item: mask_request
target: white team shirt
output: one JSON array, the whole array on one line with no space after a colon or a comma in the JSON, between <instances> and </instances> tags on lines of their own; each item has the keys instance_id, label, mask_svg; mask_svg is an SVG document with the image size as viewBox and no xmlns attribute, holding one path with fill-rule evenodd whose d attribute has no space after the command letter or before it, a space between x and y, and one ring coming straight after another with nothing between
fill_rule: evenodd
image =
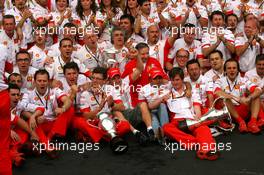
<instances>
[{"instance_id":1,"label":"white team shirt","mask_svg":"<svg viewBox=\"0 0 264 175\"><path fill-rule=\"evenodd\" d=\"M215 82L214 79L215 76L219 78L220 78L224 77L224 73L220 74L220 73L216 71L211 68L211 69L204 74L204 75L208 80L209 78L209 81Z\"/></svg>"},{"instance_id":2,"label":"white team shirt","mask_svg":"<svg viewBox=\"0 0 264 175\"><path fill-rule=\"evenodd\" d=\"M248 91L252 91L253 87L254 88L258 86L247 78L245 77L241 77L239 74L236 79L233 82L226 77L226 76L219 79L218 79L214 85L214 92L221 90L225 92L226 93L234 95L234 96L239 97L245 96L246 93L248 89ZM233 100L232 101L234 105L239 105L239 103Z\"/></svg>"},{"instance_id":3,"label":"white team shirt","mask_svg":"<svg viewBox=\"0 0 264 175\"><path fill-rule=\"evenodd\" d=\"M80 104L80 108L81 110L89 112L94 110L99 107L100 104L102 100L102 95L96 95L94 94L90 91L83 91L85 92L81 93ZM121 102L121 98L120 94L116 91L114 87L110 85L104 85L102 88L103 92L105 92L107 97L111 95L115 103L117 103ZM107 103L105 103L105 105L101 111L98 113L103 112L111 112L111 110Z\"/></svg>"},{"instance_id":4,"label":"white team shirt","mask_svg":"<svg viewBox=\"0 0 264 175\"><path fill-rule=\"evenodd\" d=\"M37 46L35 45L28 50L28 51L31 55L32 59L31 58L31 63L32 67L36 68L37 69L43 68L44 66L45 61L47 57L47 54L49 50L49 48L46 48L43 50Z\"/></svg>"},{"instance_id":5,"label":"white team shirt","mask_svg":"<svg viewBox=\"0 0 264 175\"><path fill-rule=\"evenodd\" d=\"M38 93L36 89L35 89L27 94L27 93L23 95L23 104L26 104L24 109L30 112L35 112L35 110L41 107L44 108L45 111L43 115L47 120L55 120L56 118L55 119L56 116L54 110L58 107L58 103L63 96L67 96L66 95L63 91L58 88L54 88L54 89L47 90L46 93L42 96ZM32 104L32 105L30 108L29 105ZM34 107L35 104L35 109Z\"/></svg>"},{"instance_id":6,"label":"white team shirt","mask_svg":"<svg viewBox=\"0 0 264 175\"><path fill-rule=\"evenodd\" d=\"M207 95L208 94L213 94L213 82L206 78L205 76L201 75L200 76L196 82L195 80L195 82L191 80L189 76L184 79L184 81L189 82L191 85L193 90L194 88L199 95L202 102L202 106L205 107L206 107Z\"/></svg>"},{"instance_id":7,"label":"white team shirt","mask_svg":"<svg viewBox=\"0 0 264 175\"><path fill-rule=\"evenodd\" d=\"M257 42L252 45L252 48L249 46L241 56L239 56L239 62L241 71L246 72L254 68L255 66L255 61L256 57L260 52L260 46ZM237 48L243 46L248 40L244 33L244 36L242 37L236 37L235 42L235 47Z\"/></svg>"},{"instance_id":8,"label":"white team shirt","mask_svg":"<svg viewBox=\"0 0 264 175\"><path fill-rule=\"evenodd\" d=\"M247 77L251 82L255 83L258 87L263 88L264 86L264 77L261 78L257 73L256 68L252 68L254 69L248 71L245 73L245 77ZM260 96L263 101L264 99L264 94L263 94Z\"/></svg>"},{"instance_id":9,"label":"white team shirt","mask_svg":"<svg viewBox=\"0 0 264 175\"><path fill-rule=\"evenodd\" d=\"M169 111L175 114L174 118L185 118L194 119L194 115L193 105L199 104L200 105L201 105L201 101L199 97L195 91L195 89L192 90L192 97L190 98L188 98L184 96L184 92L181 94L177 92L174 88L172 88L171 92L171 96L167 101L166 100Z\"/></svg>"},{"instance_id":10,"label":"white team shirt","mask_svg":"<svg viewBox=\"0 0 264 175\"><path fill-rule=\"evenodd\" d=\"M0 59L0 91L8 88L8 86L5 82L5 72L6 64L12 64L12 63L9 58L8 56L9 56L7 52L7 48L4 45L0 44L0 54L1 52Z\"/></svg>"},{"instance_id":11,"label":"white team shirt","mask_svg":"<svg viewBox=\"0 0 264 175\"><path fill-rule=\"evenodd\" d=\"M202 39L202 49L207 48L216 43L217 41L217 36L215 32L213 33L209 33L207 32L203 34ZM224 42L221 42L216 49L221 51L223 54L224 61L232 57L231 56L230 52L223 43ZM230 30L224 29L220 31L224 33L224 37L225 39L233 44L234 44L235 40L235 38L233 34Z\"/></svg>"}]
</instances>

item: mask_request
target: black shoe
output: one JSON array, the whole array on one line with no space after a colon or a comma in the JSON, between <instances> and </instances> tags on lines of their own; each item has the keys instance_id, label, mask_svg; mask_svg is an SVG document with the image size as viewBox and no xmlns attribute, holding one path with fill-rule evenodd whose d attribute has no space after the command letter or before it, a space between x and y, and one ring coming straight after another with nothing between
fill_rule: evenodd
<instances>
[{"instance_id":1,"label":"black shoe","mask_svg":"<svg viewBox=\"0 0 264 175\"><path fill-rule=\"evenodd\" d=\"M140 132L136 132L135 136L137 140L140 145L146 145L146 144L148 140L147 136L143 134L143 133L139 131Z\"/></svg>"},{"instance_id":2,"label":"black shoe","mask_svg":"<svg viewBox=\"0 0 264 175\"><path fill-rule=\"evenodd\" d=\"M149 129L151 130L148 130L148 135L150 143L151 142L155 142L155 135L153 129Z\"/></svg>"}]
</instances>

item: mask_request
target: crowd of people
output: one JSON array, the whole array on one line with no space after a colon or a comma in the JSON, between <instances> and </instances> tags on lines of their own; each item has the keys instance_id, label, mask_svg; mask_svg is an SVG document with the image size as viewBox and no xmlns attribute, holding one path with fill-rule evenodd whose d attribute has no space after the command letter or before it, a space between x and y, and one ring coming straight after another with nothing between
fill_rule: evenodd
<instances>
[{"instance_id":1,"label":"crowd of people","mask_svg":"<svg viewBox=\"0 0 264 175\"><path fill-rule=\"evenodd\" d=\"M217 122L218 127L230 130L235 122L240 133L259 134L264 125L264 97L263 93L264 79L264 10L263 0L104 0L2 0L0 7L1 11L0 50L0 112L0 175L12 174L12 164L20 166L30 145L37 142L44 144L64 138L67 132L72 132L77 142L87 142L98 143L102 140L110 141L108 133L98 127L98 113L107 112L115 119L117 135L122 136L132 131L141 146L148 142L164 145L168 139L179 142L186 143L213 144L219 130L209 125L202 125L188 131L180 129L179 123L187 119L198 120L212 108L215 99L219 97L225 98L225 104L232 118L232 122L223 120ZM201 147L195 150L199 159L216 160L220 155L214 148L206 149ZM47 146L45 152L52 158L56 158L58 150ZM146 132L141 131L140 124L145 124Z\"/></svg>"}]
</instances>

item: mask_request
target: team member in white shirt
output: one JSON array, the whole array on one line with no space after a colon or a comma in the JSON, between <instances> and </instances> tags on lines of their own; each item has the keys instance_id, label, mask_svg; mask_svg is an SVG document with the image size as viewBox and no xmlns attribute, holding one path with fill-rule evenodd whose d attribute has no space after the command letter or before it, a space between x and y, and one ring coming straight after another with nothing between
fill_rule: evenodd
<instances>
[{"instance_id":1,"label":"team member in white shirt","mask_svg":"<svg viewBox=\"0 0 264 175\"><path fill-rule=\"evenodd\" d=\"M8 55L7 50L7 49L4 45L0 44L0 54L1 52L0 59L0 90L3 90L7 88L8 86L5 81L6 81L5 72L10 73L14 72L13 71L13 63L11 59L10 60L10 55Z\"/></svg>"},{"instance_id":2,"label":"team member in white shirt","mask_svg":"<svg viewBox=\"0 0 264 175\"><path fill-rule=\"evenodd\" d=\"M15 0L14 3L14 7L11 9L6 11L5 14L6 15L12 15L15 17L16 25L22 28L23 36L23 40L21 41L25 42L20 45L26 49L27 49L27 44L31 44L33 42L32 31L32 22L34 22L34 20L32 12L27 8L26 4L26 0L21 0L23 1L17 0Z\"/></svg>"},{"instance_id":3,"label":"team member in white shirt","mask_svg":"<svg viewBox=\"0 0 264 175\"><path fill-rule=\"evenodd\" d=\"M142 87L140 92L139 95L139 100L143 100L146 101L151 112L152 118L152 126L155 133L155 136L158 141L162 144L164 144L164 135L162 127L167 123L169 122L169 118L166 103L165 105L166 100L170 97L170 89L169 85L166 85L167 82L163 79L164 74L161 70L154 68L152 68L149 73L150 75L150 83Z\"/></svg>"},{"instance_id":4,"label":"team member in white shirt","mask_svg":"<svg viewBox=\"0 0 264 175\"><path fill-rule=\"evenodd\" d=\"M208 56L210 63L210 64L212 68L203 75L209 79L209 81L216 82L216 80L223 77L224 75L224 69L223 71L224 63L223 56L222 52L218 50L213 50Z\"/></svg>"},{"instance_id":5,"label":"team member in white shirt","mask_svg":"<svg viewBox=\"0 0 264 175\"><path fill-rule=\"evenodd\" d=\"M49 141L57 137L64 137L72 119L74 112L73 108L71 108L71 101L63 91L58 88L50 89L49 84L49 73L45 70L42 69L37 71L34 76L34 79L36 88L28 94L24 94L22 102L26 104L24 110L33 113L30 117L30 126L32 130L35 130L38 135L40 142L46 144L46 151L54 153L54 149L50 149ZM27 106L30 105L34 105L37 107L29 109ZM34 112L36 111L40 111L40 113ZM43 114L42 116L41 111Z\"/></svg>"},{"instance_id":6,"label":"team member in white shirt","mask_svg":"<svg viewBox=\"0 0 264 175\"><path fill-rule=\"evenodd\" d=\"M215 141L212 135L208 126L204 125L195 128L188 133L188 134L179 128L179 122L183 121L186 119L191 119L196 120L201 117L201 107L202 103L198 94L193 89L192 98L187 98L184 94L186 88L183 81L184 79L184 74L181 68L174 68L169 71L169 75L171 82L172 88L171 92L170 97L166 100L168 108L171 113L171 121L169 124L165 124L163 128L165 135L183 144L178 146L184 146L185 149L194 149L193 146L197 144L200 145L197 151L197 156L201 159L215 160L219 157L213 145L215 145ZM201 145L207 145L206 148Z\"/></svg>"},{"instance_id":7,"label":"team member in white shirt","mask_svg":"<svg viewBox=\"0 0 264 175\"><path fill-rule=\"evenodd\" d=\"M159 15L156 10L156 6L155 2L150 2L147 0L141 0L137 2L140 8L140 11L137 16L135 20L135 32L136 34L140 34L141 33L144 38L147 39L147 29L152 25L157 25L161 22L160 21Z\"/></svg>"},{"instance_id":8,"label":"team member in white shirt","mask_svg":"<svg viewBox=\"0 0 264 175\"><path fill-rule=\"evenodd\" d=\"M48 58L47 54L49 49L48 48L45 44L45 39L46 41L47 36L46 32L44 28L35 28L34 33L33 32L34 37L35 45L28 50L32 57L31 62L31 66L37 69L43 68L44 66L47 62Z\"/></svg>"},{"instance_id":9,"label":"team member in white shirt","mask_svg":"<svg viewBox=\"0 0 264 175\"><path fill-rule=\"evenodd\" d=\"M1 30L0 31L1 44L2 44L7 48L7 52L9 59L13 62L11 63L15 64L15 60L16 52L20 51L19 50L20 44L21 41L19 41L18 36L15 29L16 29L16 25L14 16L12 15L4 15L3 18L3 22L2 20L3 25L3 29Z\"/></svg>"},{"instance_id":10,"label":"team member in white shirt","mask_svg":"<svg viewBox=\"0 0 264 175\"><path fill-rule=\"evenodd\" d=\"M72 58L73 46L73 42L72 40L68 38L65 38L60 41L60 49L61 53L60 56L56 57L53 58L54 62L51 64L45 66L50 75L51 79L56 80L54 81L60 84L59 86L61 86L61 84L60 79L64 77L63 72L63 66L68 62L72 62L72 61L77 63L80 69L80 73L86 74L87 72L83 64L81 64L79 60L75 58Z\"/></svg>"},{"instance_id":11,"label":"team member in white shirt","mask_svg":"<svg viewBox=\"0 0 264 175\"><path fill-rule=\"evenodd\" d=\"M149 46L149 56L158 60L162 67L162 69L165 65L165 60L167 59L169 52L170 49L174 44L178 36L176 33L175 35L175 33L166 39L165 40L161 40L159 39L160 33L159 27L156 25L152 25L148 27L147 34L147 38L146 42Z\"/></svg>"},{"instance_id":12,"label":"team member in white shirt","mask_svg":"<svg viewBox=\"0 0 264 175\"><path fill-rule=\"evenodd\" d=\"M211 81L201 74L201 69L198 61L193 59L194 60L189 60L186 65L189 76L184 79L185 81L190 83L192 87L192 89L195 89L196 93L197 91L199 95L202 103L201 102L201 106L202 114L205 114L212 105L214 99L213 94L213 82Z\"/></svg>"},{"instance_id":13,"label":"team member in white shirt","mask_svg":"<svg viewBox=\"0 0 264 175\"><path fill-rule=\"evenodd\" d=\"M202 37L202 51L205 57L206 57L210 54L209 53L216 49L220 50L223 54L224 60L231 58L231 54L235 53L235 48L234 41L235 39L233 34L231 31L224 28L225 21L224 20L224 15L222 12L218 11L214 11L211 16L211 20L212 24L211 28L208 28L208 31L204 32L203 36Z\"/></svg>"},{"instance_id":14,"label":"team member in white shirt","mask_svg":"<svg viewBox=\"0 0 264 175\"><path fill-rule=\"evenodd\" d=\"M231 115L236 121L239 125L239 130L241 133L246 132L258 133L260 130L257 124L257 118L263 118L263 116L260 117L261 113L259 113L260 109L260 102L259 97L262 91L258 86L246 78L241 77L239 73L239 62L235 59L230 59L225 62L224 66L224 70L227 76L221 78L217 80L215 84L214 91L217 96L221 96L226 98L226 104ZM248 116L249 112L251 112L250 120L246 126L245 120Z\"/></svg>"},{"instance_id":15,"label":"team member in white shirt","mask_svg":"<svg viewBox=\"0 0 264 175\"><path fill-rule=\"evenodd\" d=\"M264 55L262 54L261 54L256 57L256 61L255 63L256 67L253 69L246 72L245 77L246 77L251 81L257 85L261 88L262 88L262 95L260 96L261 102L261 108L260 112L262 113L264 109L264 97L263 93L264 81ZM261 117L258 121L258 126L261 127L264 125L264 119L262 118ZM264 116L264 115L259 115L260 117Z\"/></svg>"},{"instance_id":16,"label":"team member in white shirt","mask_svg":"<svg viewBox=\"0 0 264 175\"><path fill-rule=\"evenodd\" d=\"M114 87L110 85L106 85L107 75L107 69L106 69L102 67L98 67L93 70L92 77L92 81L91 83L92 85L90 89L82 92L81 94L80 101L80 108L82 113L83 111L83 115L86 120L92 120L91 123L97 123L97 115L101 112L106 112L110 113L112 111L121 111L125 108L120 96L120 94L116 91ZM130 132L130 125L127 121L121 120L120 121L116 123L116 130L117 134L121 136L129 132ZM105 134L101 129L101 133L97 133L98 140L100 140Z\"/></svg>"},{"instance_id":17,"label":"team member in white shirt","mask_svg":"<svg viewBox=\"0 0 264 175\"><path fill-rule=\"evenodd\" d=\"M33 90L34 88L33 82L34 80L33 78L36 71L38 70L31 66L30 65L30 54L26 51L20 51L16 54L16 58L17 66L14 67L14 73L18 73L21 75L23 84L22 85L21 89L21 93L26 93L29 91Z\"/></svg>"},{"instance_id":18,"label":"team member in white shirt","mask_svg":"<svg viewBox=\"0 0 264 175\"><path fill-rule=\"evenodd\" d=\"M255 66L255 61L256 57L260 52L260 47L264 47L264 40L259 37L258 38L258 33L259 29L258 28L257 21L253 20L249 20L245 22L244 31L244 32L243 36L238 36L235 41L236 53L239 58L239 63L241 67L241 71L244 73L254 68Z\"/></svg>"}]
</instances>

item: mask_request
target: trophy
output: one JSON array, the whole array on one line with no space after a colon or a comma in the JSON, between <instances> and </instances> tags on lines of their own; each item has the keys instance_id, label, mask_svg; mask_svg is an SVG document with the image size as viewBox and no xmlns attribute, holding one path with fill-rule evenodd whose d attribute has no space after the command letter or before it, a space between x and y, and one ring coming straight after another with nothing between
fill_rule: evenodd
<instances>
[{"instance_id":1,"label":"trophy","mask_svg":"<svg viewBox=\"0 0 264 175\"><path fill-rule=\"evenodd\" d=\"M110 135L111 139L110 143L110 147L113 152L117 154L121 154L127 152L128 148L128 143L123 139L116 134L115 121L111 118L109 113L103 112L102 112L97 115L99 119L99 127L105 131Z\"/></svg>"},{"instance_id":2,"label":"trophy","mask_svg":"<svg viewBox=\"0 0 264 175\"><path fill-rule=\"evenodd\" d=\"M180 129L184 131L191 131L196 128L202 125L209 125L214 124L218 122L224 120L228 120L231 124L232 122L231 117L226 105L225 104L225 99L222 97L218 97L214 102L210 110L205 114L198 120L187 119L183 121L180 121L178 126L179 128ZM219 100L224 100L224 107L221 109L215 109L215 103ZM224 129L226 131L232 131L235 127L232 123L232 127L229 129ZM223 129L224 128L218 127L221 129Z\"/></svg>"}]
</instances>

